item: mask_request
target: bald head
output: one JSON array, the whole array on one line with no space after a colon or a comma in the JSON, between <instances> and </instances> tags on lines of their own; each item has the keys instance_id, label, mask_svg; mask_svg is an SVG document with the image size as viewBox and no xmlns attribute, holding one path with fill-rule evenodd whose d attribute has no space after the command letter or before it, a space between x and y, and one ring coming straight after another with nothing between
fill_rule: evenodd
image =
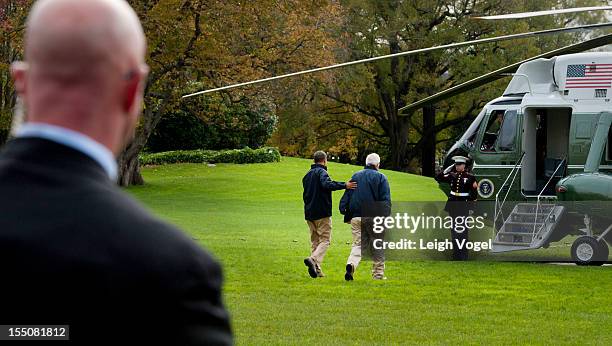
<instances>
[{"instance_id":1,"label":"bald head","mask_svg":"<svg viewBox=\"0 0 612 346\"><path fill-rule=\"evenodd\" d=\"M105 69L120 68L128 68L129 63L142 63L145 51L145 43L143 31L135 13L124 0L39 0L32 8L27 24L25 55L31 69L36 70L56 78L79 79L87 80Z\"/></svg>"},{"instance_id":2,"label":"bald head","mask_svg":"<svg viewBox=\"0 0 612 346\"><path fill-rule=\"evenodd\" d=\"M49 123L81 132L104 144L115 153L119 152L135 126L142 99L143 82L147 71L144 61L146 42L142 27L134 11L125 0L38 0L28 16L25 44L25 63L17 63L12 67L17 91L24 100L27 121Z\"/></svg>"}]
</instances>

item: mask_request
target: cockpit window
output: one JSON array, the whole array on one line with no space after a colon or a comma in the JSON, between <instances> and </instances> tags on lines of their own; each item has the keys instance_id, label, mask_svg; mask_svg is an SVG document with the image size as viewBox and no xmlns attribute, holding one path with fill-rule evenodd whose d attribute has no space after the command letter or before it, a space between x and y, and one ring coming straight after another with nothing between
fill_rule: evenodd
<instances>
[{"instance_id":1,"label":"cockpit window","mask_svg":"<svg viewBox=\"0 0 612 346\"><path fill-rule=\"evenodd\" d=\"M494 110L489 117L483 138L481 143L480 150L484 152L509 151L514 151L515 147L517 126L517 110Z\"/></svg>"},{"instance_id":2,"label":"cockpit window","mask_svg":"<svg viewBox=\"0 0 612 346\"><path fill-rule=\"evenodd\" d=\"M515 147L516 136L517 126L517 110L510 110L505 113L503 122L501 128L499 132L499 142L498 147L500 151L514 151Z\"/></svg>"},{"instance_id":3,"label":"cockpit window","mask_svg":"<svg viewBox=\"0 0 612 346\"><path fill-rule=\"evenodd\" d=\"M468 148L472 149L474 145L476 138L477 133L481 123L484 117L486 112L486 108L484 108L478 115L462 136L459 141L466 144Z\"/></svg>"},{"instance_id":4,"label":"cockpit window","mask_svg":"<svg viewBox=\"0 0 612 346\"><path fill-rule=\"evenodd\" d=\"M490 115L481 145L481 151L494 152L497 139L504 120L504 110L495 110Z\"/></svg>"}]
</instances>

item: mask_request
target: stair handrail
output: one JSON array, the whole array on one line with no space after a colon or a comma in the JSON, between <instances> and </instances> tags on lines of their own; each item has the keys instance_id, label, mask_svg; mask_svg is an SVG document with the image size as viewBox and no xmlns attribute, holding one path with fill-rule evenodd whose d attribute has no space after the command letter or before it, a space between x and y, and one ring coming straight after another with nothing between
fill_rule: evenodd
<instances>
[{"instance_id":1,"label":"stair handrail","mask_svg":"<svg viewBox=\"0 0 612 346\"><path fill-rule=\"evenodd\" d=\"M537 197L537 201L536 208L534 223L532 234L532 242L534 241L536 233L536 229L538 213L540 204L540 200L542 195L552 180L555 176L557 172L564 164L566 160L566 157L564 156L559 164L547 182L541 190ZM544 225L545 227L546 221L545 219L538 231L538 234Z\"/></svg>"},{"instance_id":2,"label":"stair handrail","mask_svg":"<svg viewBox=\"0 0 612 346\"><path fill-rule=\"evenodd\" d=\"M551 209L548 213L544 219L544 221L536 233L532 235L532 239L531 242L533 245L533 243L538 236L542 231L548 222L555 209L553 208L551 208Z\"/></svg>"},{"instance_id":3,"label":"stair handrail","mask_svg":"<svg viewBox=\"0 0 612 346\"><path fill-rule=\"evenodd\" d=\"M498 191L495 198L495 203L494 228L497 232L497 219L501 213L503 218L503 206L511 189L516 178L516 176L519 170L517 167L522 164L523 159L526 153L523 151L519 159L515 164L511 171ZM512 175L512 179L500 205L499 201L499 195L503 190Z\"/></svg>"}]
</instances>

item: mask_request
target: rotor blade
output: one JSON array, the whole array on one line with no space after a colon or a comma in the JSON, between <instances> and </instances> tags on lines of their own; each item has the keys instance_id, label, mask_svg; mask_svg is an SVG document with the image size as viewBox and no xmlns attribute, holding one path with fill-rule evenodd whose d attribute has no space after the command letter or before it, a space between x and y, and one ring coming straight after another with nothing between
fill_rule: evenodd
<instances>
[{"instance_id":1,"label":"rotor blade","mask_svg":"<svg viewBox=\"0 0 612 346\"><path fill-rule=\"evenodd\" d=\"M538 11L532 12L516 13L500 15L485 16L477 17L472 17L475 19L493 20L506 19L511 19L528 18L532 17L549 15L569 13L602 10L612 10L612 6L598 6L594 7L585 7L565 9L552 10Z\"/></svg>"},{"instance_id":2,"label":"rotor blade","mask_svg":"<svg viewBox=\"0 0 612 346\"><path fill-rule=\"evenodd\" d=\"M181 98L186 98L203 94L245 86L306 74L328 70L359 64L371 62L394 57L405 56L426 52L465 46L470 45L522 38L532 37L542 35L566 32L589 30L608 27L612 26L612 22L607 23L594 24L565 28L560 28L543 30L539 31L507 35L449 44L425 48L402 52L343 63L322 67L281 75L252 81L225 86L206 90L186 95Z\"/></svg>"},{"instance_id":3,"label":"rotor blade","mask_svg":"<svg viewBox=\"0 0 612 346\"><path fill-rule=\"evenodd\" d=\"M594 48L606 45L612 43L612 34L606 35L579 43L559 48L524 60L501 68L445 90L425 98L399 109L398 112L404 112L416 110L427 104L433 104L448 98L476 88L504 77L502 74L515 72L522 63L541 58L549 58L560 55L582 52Z\"/></svg>"}]
</instances>

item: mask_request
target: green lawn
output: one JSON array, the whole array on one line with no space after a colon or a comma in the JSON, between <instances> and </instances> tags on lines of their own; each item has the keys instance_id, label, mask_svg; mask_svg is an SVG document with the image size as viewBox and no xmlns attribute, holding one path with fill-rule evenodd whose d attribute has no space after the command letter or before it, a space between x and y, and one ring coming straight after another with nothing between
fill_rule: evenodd
<instances>
[{"instance_id":1,"label":"green lawn","mask_svg":"<svg viewBox=\"0 0 612 346\"><path fill-rule=\"evenodd\" d=\"M363 263L357 271L355 281L346 283L343 277L345 262L350 250L350 229L334 209L332 242L324 264L325 278L310 279L302 261L309 253L308 229L303 219L301 179L311 164L308 160L284 158L281 163L245 165L220 164L215 167L199 164L184 164L145 168L143 174L147 184L128 190L161 217L180 226L223 263L226 278L225 301L231 313L237 344L523 344L612 344L612 273L610 267L581 267L544 264L477 261L463 263L421 260L387 262L387 281L374 281L369 278L369 263ZM407 174L385 171L390 181L393 200L404 201L420 200L427 201L444 199L434 180ZM328 171L334 180L346 181L359 167L331 163ZM334 206L338 201L342 192L334 192Z\"/></svg>"}]
</instances>

